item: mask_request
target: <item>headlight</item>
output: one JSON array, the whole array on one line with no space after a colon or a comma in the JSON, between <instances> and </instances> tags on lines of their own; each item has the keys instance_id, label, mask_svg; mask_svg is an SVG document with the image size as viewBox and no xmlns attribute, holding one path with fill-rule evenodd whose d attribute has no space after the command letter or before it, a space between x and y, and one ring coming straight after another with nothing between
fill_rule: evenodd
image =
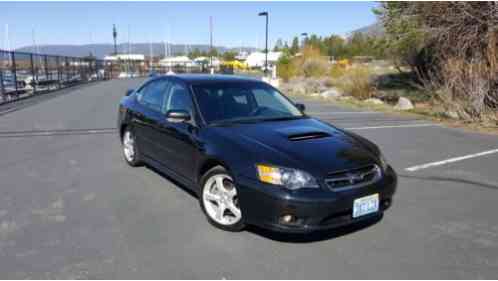
<instances>
[{"instance_id":1,"label":"headlight","mask_svg":"<svg viewBox=\"0 0 498 281\"><path fill-rule=\"evenodd\" d=\"M282 186L288 189L293 190L304 188L317 188L319 187L315 179L309 174L303 171L298 170L294 169L259 164L257 167L259 179L263 182Z\"/></svg>"}]
</instances>

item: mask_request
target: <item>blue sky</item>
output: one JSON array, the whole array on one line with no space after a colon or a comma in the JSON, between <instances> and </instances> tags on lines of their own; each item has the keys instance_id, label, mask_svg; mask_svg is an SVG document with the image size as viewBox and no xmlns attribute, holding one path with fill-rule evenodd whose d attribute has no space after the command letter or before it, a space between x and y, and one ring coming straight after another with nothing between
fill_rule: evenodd
<instances>
[{"instance_id":1,"label":"blue sky","mask_svg":"<svg viewBox=\"0 0 498 281\"><path fill-rule=\"evenodd\" d=\"M67 44L112 43L112 23L118 26L118 42L126 42L128 38L128 25L130 29L130 38L132 42L161 42L165 40L173 43L204 44L209 43L209 16L213 16L214 38L215 45L264 47L264 18L256 16L258 12L265 10L270 12L270 43L274 43L279 38L290 41L293 36L305 32L321 35L342 34L375 22L376 18L371 11L377 4L373 2L139 2L0 2L1 15L0 20L0 49L5 47L5 24L9 24L9 38L11 49L32 44L32 30L34 29L37 44Z\"/></svg>"}]
</instances>

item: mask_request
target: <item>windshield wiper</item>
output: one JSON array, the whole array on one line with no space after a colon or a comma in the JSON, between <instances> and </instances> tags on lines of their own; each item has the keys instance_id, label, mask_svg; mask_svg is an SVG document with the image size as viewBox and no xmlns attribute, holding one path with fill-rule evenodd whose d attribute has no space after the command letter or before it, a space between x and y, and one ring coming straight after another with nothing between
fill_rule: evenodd
<instances>
[{"instance_id":1,"label":"windshield wiper","mask_svg":"<svg viewBox=\"0 0 498 281\"><path fill-rule=\"evenodd\" d=\"M304 115L300 116L290 116L280 117L270 118L260 119L260 121L268 122L273 121L281 121L292 120L301 119L307 117Z\"/></svg>"},{"instance_id":2,"label":"windshield wiper","mask_svg":"<svg viewBox=\"0 0 498 281\"><path fill-rule=\"evenodd\" d=\"M248 124L261 122L264 119L259 119L240 119L226 120L214 122L210 123L211 126L223 126L237 124Z\"/></svg>"},{"instance_id":3,"label":"windshield wiper","mask_svg":"<svg viewBox=\"0 0 498 281\"><path fill-rule=\"evenodd\" d=\"M219 121L210 123L210 125L215 126L224 126L236 124L250 124L262 122L281 121L300 119L308 117L305 115L301 115L303 116L286 116L270 118L254 118L246 119L248 118L235 119Z\"/></svg>"}]
</instances>

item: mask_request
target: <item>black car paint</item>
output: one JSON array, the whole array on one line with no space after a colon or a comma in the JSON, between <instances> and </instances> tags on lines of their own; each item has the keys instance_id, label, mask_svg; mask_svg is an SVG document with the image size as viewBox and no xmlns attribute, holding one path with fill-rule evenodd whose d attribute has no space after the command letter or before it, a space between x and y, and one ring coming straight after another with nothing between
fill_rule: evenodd
<instances>
[{"instance_id":1,"label":"black car paint","mask_svg":"<svg viewBox=\"0 0 498 281\"><path fill-rule=\"evenodd\" d=\"M328 190L323 180L329 173L354 168L368 164L381 165L380 152L376 145L364 138L305 115L301 118L293 120L273 121L244 124L230 124L222 126L214 126L206 124L200 115L192 88L192 84L226 81L232 83L264 83L253 79L222 76L175 75L151 78L146 83L160 79L168 79L185 85L190 91L195 109L191 121L179 123L168 122L164 114L150 110L137 102L135 94L124 96L120 104L118 126L121 132L124 126L132 126L136 131L138 149L143 153L148 164L162 171L180 182L197 194L199 193L199 181L203 172L212 165L219 164L228 169L239 189L240 205L246 223L253 224L280 231L293 232L309 231L332 227L364 219L370 216L354 219L349 215L355 198L379 192L382 204L380 212L371 216L379 215L385 208L389 207L397 184L397 175L390 166L383 172L382 180L367 187L339 192ZM307 171L319 181L320 189L304 189L293 191L258 181L256 166L259 162ZM292 141L287 138L291 135L312 131L328 133L328 137L299 141ZM302 222L299 226L283 225L277 219L288 212L302 218ZM344 214L342 221L336 220L328 225L320 223L335 214Z\"/></svg>"}]
</instances>

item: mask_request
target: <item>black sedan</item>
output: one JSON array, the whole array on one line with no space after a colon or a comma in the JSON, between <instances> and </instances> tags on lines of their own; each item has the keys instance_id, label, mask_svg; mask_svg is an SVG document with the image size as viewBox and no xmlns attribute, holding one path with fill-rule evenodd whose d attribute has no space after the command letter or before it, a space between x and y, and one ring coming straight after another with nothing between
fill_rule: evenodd
<instances>
[{"instance_id":1,"label":"black sedan","mask_svg":"<svg viewBox=\"0 0 498 281\"><path fill-rule=\"evenodd\" d=\"M135 90L130 90L120 103L118 124L125 161L132 166L137 166L145 163L163 172L198 195L201 208L212 225L225 230L237 231L250 224L282 232L305 232L330 228L380 216L390 205L397 183L397 177L392 167L388 165L376 145L362 137L305 115L305 105L293 103L276 89L262 81L234 76L204 75L174 75L152 77Z\"/></svg>"}]
</instances>

